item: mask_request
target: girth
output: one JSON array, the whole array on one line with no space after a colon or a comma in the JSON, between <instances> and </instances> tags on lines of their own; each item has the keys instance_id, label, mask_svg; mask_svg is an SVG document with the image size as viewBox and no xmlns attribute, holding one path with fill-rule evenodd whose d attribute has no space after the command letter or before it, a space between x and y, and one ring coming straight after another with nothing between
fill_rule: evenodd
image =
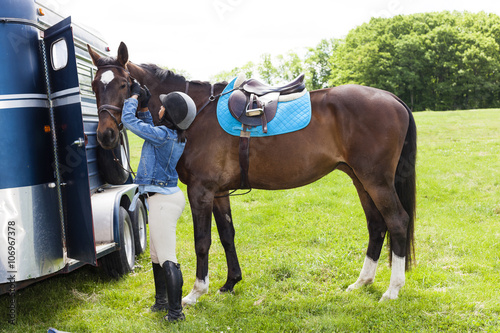
<instances>
[{"instance_id":1,"label":"girth","mask_svg":"<svg viewBox=\"0 0 500 333\"><path fill-rule=\"evenodd\" d=\"M304 74L301 74L298 78L283 86L275 87L266 85L254 79L250 79L243 82L230 96L228 102L229 109L234 118L241 122L242 126L242 130L240 131L239 148L240 178L240 189L251 189L248 173L249 167L249 147L250 135L249 128L261 125L264 133L267 133L267 125L275 116L277 111L279 98L283 95L290 95L303 92L305 91ZM291 96L291 100L297 97Z\"/></svg>"},{"instance_id":2,"label":"girth","mask_svg":"<svg viewBox=\"0 0 500 333\"><path fill-rule=\"evenodd\" d=\"M240 175L240 189L251 189L248 175L249 165L249 148L250 132L246 131L246 126L244 125L242 130L240 134L239 145L239 153Z\"/></svg>"}]
</instances>

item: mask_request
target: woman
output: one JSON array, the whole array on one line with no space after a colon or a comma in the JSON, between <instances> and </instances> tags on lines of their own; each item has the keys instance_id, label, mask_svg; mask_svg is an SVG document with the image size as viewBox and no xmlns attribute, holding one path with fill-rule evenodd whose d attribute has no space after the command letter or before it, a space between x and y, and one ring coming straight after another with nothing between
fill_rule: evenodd
<instances>
[{"instance_id":1,"label":"woman","mask_svg":"<svg viewBox=\"0 0 500 333\"><path fill-rule=\"evenodd\" d=\"M150 250L156 291L155 304L151 307L152 311L169 311L165 319L172 322L185 319L182 309L182 293L183 277L176 256L176 224L185 207L185 196L178 186L178 175L176 171L176 165L183 152L185 145L185 141L183 133L193 121L196 114L196 106L190 97L180 92L174 92L167 95L159 95L162 105L159 112L160 126L155 126L147 105L151 95L146 87L142 88L135 81L131 86L131 97L125 101L122 113L122 122L127 129L145 140L142 149L140 161L134 182L139 185L139 193L149 193L149 216Z\"/></svg>"}]
</instances>

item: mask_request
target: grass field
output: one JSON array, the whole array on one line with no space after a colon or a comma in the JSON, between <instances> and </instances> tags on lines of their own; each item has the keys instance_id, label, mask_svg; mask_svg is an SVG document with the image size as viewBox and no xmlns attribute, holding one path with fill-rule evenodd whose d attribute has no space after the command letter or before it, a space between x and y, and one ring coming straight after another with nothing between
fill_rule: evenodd
<instances>
[{"instance_id":1,"label":"grass field","mask_svg":"<svg viewBox=\"0 0 500 333\"><path fill-rule=\"evenodd\" d=\"M390 271L385 250L381 259L375 284L347 294L345 288L356 280L362 265L368 237L363 213L354 188L347 176L337 171L309 186L287 191L252 191L249 195L232 198L232 208L236 232L236 243L244 279L236 286L234 294L220 294L216 291L226 280L225 256L214 225L212 232L213 241L210 254L210 291L194 306L185 308L186 321L172 325L162 321L162 315L148 311L155 295L148 252L140 256L134 273L118 281L109 278L97 268L89 266L65 276L56 277L17 292L17 322L15 326L7 324L8 297L0 296L0 331L17 332L44 332L50 327L72 332L344 332L500 332L500 110L477 110L471 111L414 113L418 129L417 183L418 189L416 236L417 266L407 274L406 284L397 300L379 303L380 298L389 285ZM184 296L190 291L194 283L196 263L191 215L188 205L178 224L178 256L184 275ZM137 165L141 141L129 134L133 152L134 165Z\"/></svg>"}]
</instances>

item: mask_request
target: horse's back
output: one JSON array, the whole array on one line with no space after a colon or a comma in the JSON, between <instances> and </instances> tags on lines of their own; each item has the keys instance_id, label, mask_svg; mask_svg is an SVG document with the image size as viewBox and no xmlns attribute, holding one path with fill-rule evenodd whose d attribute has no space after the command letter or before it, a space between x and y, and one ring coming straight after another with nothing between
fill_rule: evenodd
<instances>
[{"instance_id":1,"label":"horse's back","mask_svg":"<svg viewBox=\"0 0 500 333\"><path fill-rule=\"evenodd\" d=\"M409 118L409 111L405 106L394 94L380 89L358 85L350 84L311 92L311 98L313 111L313 115L322 122L327 121L334 121L335 130L343 132L347 137L350 134L360 136L370 135L375 137L385 132L386 134L394 133L404 138L408 126Z\"/></svg>"},{"instance_id":2,"label":"horse's back","mask_svg":"<svg viewBox=\"0 0 500 333\"><path fill-rule=\"evenodd\" d=\"M383 116L398 116L408 120L408 113L406 108L395 95L387 91L376 88L352 84L312 91L311 94L311 100L316 101L316 105L322 108L328 104L329 109L333 107L340 111L347 112L348 116L352 117L356 115L364 117L368 117L372 115Z\"/></svg>"},{"instance_id":3,"label":"horse's back","mask_svg":"<svg viewBox=\"0 0 500 333\"><path fill-rule=\"evenodd\" d=\"M332 122L331 130L335 132L335 144L338 150L342 152L342 161L354 168L364 165L373 165L377 164L383 167L392 169L396 167L409 125L410 112L401 100L392 93L376 88L350 84L311 92L311 98L313 109L322 123L326 120Z\"/></svg>"},{"instance_id":4,"label":"horse's back","mask_svg":"<svg viewBox=\"0 0 500 333\"><path fill-rule=\"evenodd\" d=\"M341 163L349 164L356 168L360 161L365 161L371 164L378 164L395 168L403 145L408 125L408 112L395 96L388 92L378 89L355 85L345 85L311 92L312 115L310 124L300 131L269 138L252 138L250 145L250 183L257 188L280 189L301 186L317 180L333 170Z\"/></svg>"},{"instance_id":5,"label":"horse's back","mask_svg":"<svg viewBox=\"0 0 500 333\"><path fill-rule=\"evenodd\" d=\"M249 146L249 179L251 187L262 189L283 189L292 188L308 184L328 174L341 163L349 164L355 168L361 159L371 164L392 164L397 163L408 125L408 113L393 94L378 89L354 85L347 85L310 92L312 115L310 124L302 130L277 136L251 138ZM231 189L238 185L240 180L240 170L238 158L239 138L225 133L221 129L208 132L199 130L193 133L200 133L198 139L187 137L193 146L186 147L186 157L201 154L206 157L201 161L192 158L185 164L195 166L204 172L189 173L196 174L198 178L217 179L221 190ZM208 121L202 121L199 125L208 126ZM391 155L391 161L381 161ZM191 148L198 152L191 155ZM217 126L214 118L212 126Z\"/></svg>"}]
</instances>

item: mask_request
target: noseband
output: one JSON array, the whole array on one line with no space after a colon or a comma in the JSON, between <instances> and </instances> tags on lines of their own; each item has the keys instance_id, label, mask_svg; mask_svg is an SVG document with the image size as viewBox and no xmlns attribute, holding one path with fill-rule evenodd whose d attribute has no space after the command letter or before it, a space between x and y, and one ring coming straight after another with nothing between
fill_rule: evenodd
<instances>
[{"instance_id":1,"label":"noseband","mask_svg":"<svg viewBox=\"0 0 500 333\"><path fill-rule=\"evenodd\" d=\"M99 117L102 112L107 112L111 117L117 126L117 127L120 132L123 128L123 123L121 122L119 123L115 116L109 111L110 109L114 111L120 112L123 110L120 108L112 105L106 104L103 105L101 105L98 109L98 115Z\"/></svg>"},{"instance_id":2,"label":"noseband","mask_svg":"<svg viewBox=\"0 0 500 333\"><path fill-rule=\"evenodd\" d=\"M114 115L110 110L118 112L122 112L122 109L116 106L108 104L103 104L105 105L101 105L98 109L98 116L102 115L100 114L104 112L105 112L110 115L113 120L117 126L118 130L122 131L123 127L123 123L118 121L116 117ZM108 68L118 68L124 70L128 75L127 85L128 93L128 97L126 98L130 97L130 83L133 78L128 71L123 67L115 65L105 65L101 66L96 67L98 70Z\"/></svg>"}]
</instances>

